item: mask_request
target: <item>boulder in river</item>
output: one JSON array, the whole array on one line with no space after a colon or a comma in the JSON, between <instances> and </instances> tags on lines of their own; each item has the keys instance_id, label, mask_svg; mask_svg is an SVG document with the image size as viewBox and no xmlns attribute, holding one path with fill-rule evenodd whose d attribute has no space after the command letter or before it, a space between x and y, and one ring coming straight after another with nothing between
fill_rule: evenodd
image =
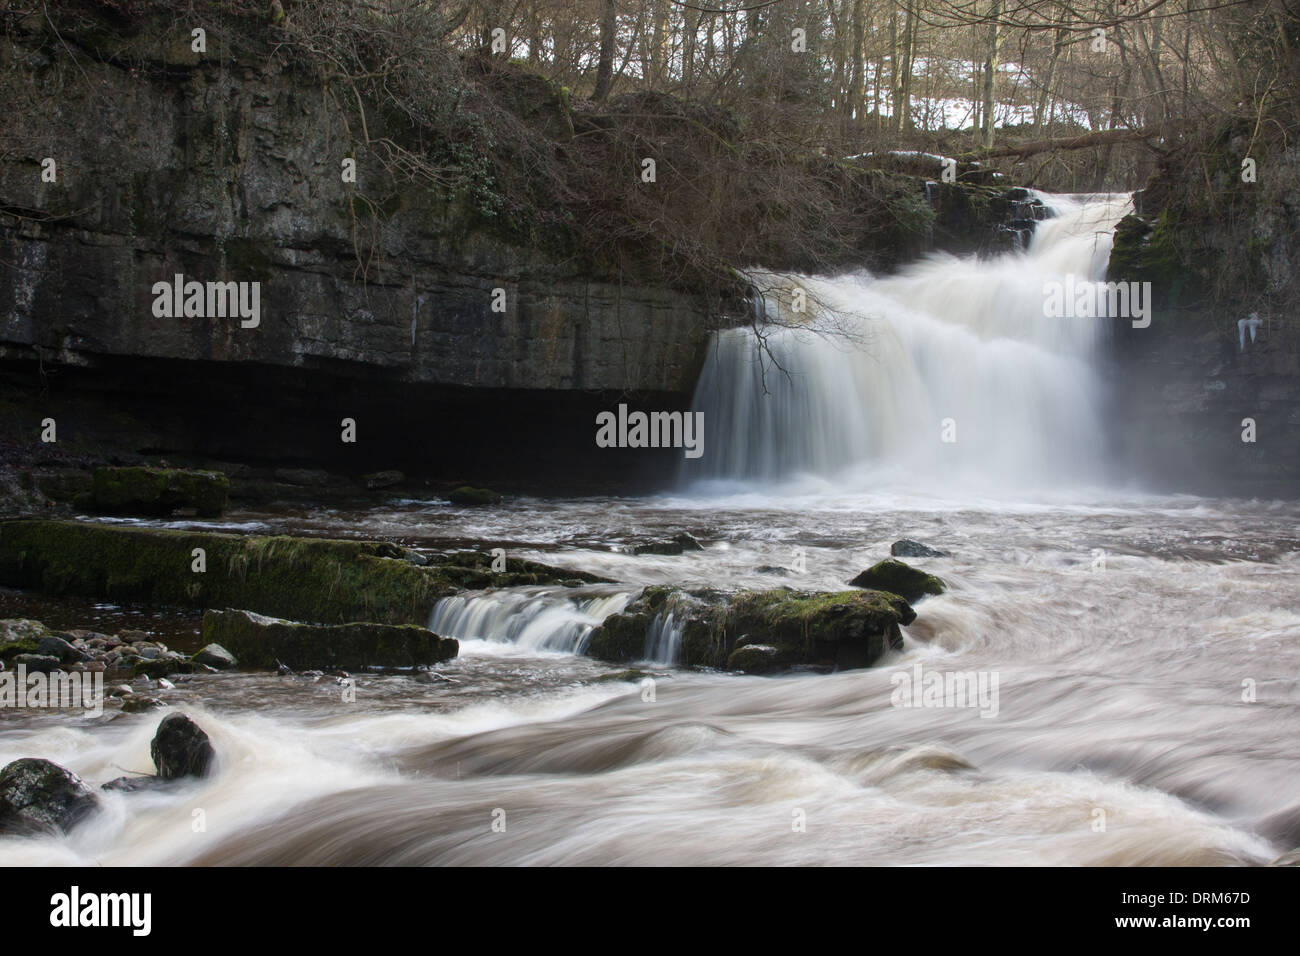
<instances>
[{"instance_id":1,"label":"boulder in river","mask_svg":"<svg viewBox=\"0 0 1300 956\"><path fill-rule=\"evenodd\" d=\"M0 662L12 664L15 657L22 654L37 654L42 641L49 635L48 629L38 621L18 618L0 620Z\"/></svg>"},{"instance_id":2,"label":"boulder in river","mask_svg":"<svg viewBox=\"0 0 1300 956\"><path fill-rule=\"evenodd\" d=\"M97 796L76 774L47 760L36 758L21 758L10 763L0 770L0 832L17 833L54 833L66 831L99 806Z\"/></svg>"},{"instance_id":3,"label":"boulder in river","mask_svg":"<svg viewBox=\"0 0 1300 956\"><path fill-rule=\"evenodd\" d=\"M457 640L440 636L419 625L392 625L364 622L335 625L316 625L267 617L244 610L227 609L205 611L202 626L203 639L225 646L246 668L272 670L283 664L294 670L345 668L360 669L371 666L404 667L435 664L456 657L460 648Z\"/></svg>"},{"instance_id":4,"label":"boulder in river","mask_svg":"<svg viewBox=\"0 0 1300 956\"><path fill-rule=\"evenodd\" d=\"M620 613L608 617L590 635L586 648L588 655L619 664L645 658L648 634L661 629L669 614L681 630L679 663L689 666L771 673L799 666L822 670L871 666L889 649L902 647L901 625L911 624L916 615L908 603L896 594L875 591L803 592L782 588L731 594L712 590L688 591L671 587L649 587ZM737 655L736 650L753 646L763 647Z\"/></svg>"},{"instance_id":5,"label":"boulder in river","mask_svg":"<svg viewBox=\"0 0 1300 956\"><path fill-rule=\"evenodd\" d=\"M203 664L221 670L231 669L237 666L237 659L227 649L216 643L209 643L194 655L192 659L195 663Z\"/></svg>"},{"instance_id":6,"label":"boulder in river","mask_svg":"<svg viewBox=\"0 0 1300 956\"><path fill-rule=\"evenodd\" d=\"M891 556L898 557L948 557L947 553L932 548L914 540L905 538L894 542L890 550Z\"/></svg>"},{"instance_id":7,"label":"boulder in river","mask_svg":"<svg viewBox=\"0 0 1300 956\"><path fill-rule=\"evenodd\" d=\"M150 745L150 753L160 777L169 780L190 776L204 778L210 771L215 755L207 734L185 714L173 713L162 720Z\"/></svg>"},{"instance_id":8,"label":"boulder in river","mask_svg":"<svg viewBox=\"0 0 1300 956\"><path fill-rule=\"evenodd\" d=\"M179 509L194 509L200 516L211 517L220 515L226 508L229 485L227 477L220 472L148 467L100 467L93 471L90 505L93 510L108 514L154 516L167 516Z\"/></svg>"},{"instance_id":9,"label":"boulder in river","mask_svg":"<svg viewBox=\"0 0 1300 956\"><path fill-rule=\"evenodd\" d=\"M398 470L386 470L361 476L361 482L367 490L375 490L388 488L401 484L405 479L404 473Z\"/></svg>"},{"instance_id":10,"label":"boulder in river","mask_svg":"<svg viewBox=\"0 0 1300 956\"><path fill-rule=\"evenodd\" d=\"M503 497L498 493L489 489L461 486L450 492L447 496L447 500L453 504L463 506L477 506L499 504Z\"/></svg>"},{"instance_id":11,"label":"boulder in river","mask_svg":"<svg viewBox=\"0 0 1300 956\"><path fill-rule=\"evenodd\" d=\"M925 596L942 594L946 589L945 584L937 577L893 559L885 559L859 574L849 582L852 586L872 589L899 595L908 602L915 602Z\"/></svg>"},{"instance_id":12,"label":"boulder in river","mask_svg":"<svg viewBox=\"0 0 1300 956\"><path fill-rule=\"evenodd\" d=\"M633 553L637 555L649 554L664 555L678 555L690 551L704 551L703 545L689 532L681 531L669 539L637 545L633 549Z\"/></svg>"}]
</instances>

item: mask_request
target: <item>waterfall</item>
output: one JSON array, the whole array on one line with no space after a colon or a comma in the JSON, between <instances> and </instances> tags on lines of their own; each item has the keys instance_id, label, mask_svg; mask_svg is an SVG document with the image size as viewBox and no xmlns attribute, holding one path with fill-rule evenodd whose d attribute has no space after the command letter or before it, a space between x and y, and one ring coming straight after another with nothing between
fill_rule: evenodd
<instances>
[{"instance_id":1,"label":"waterfall","mask_svg":"<svg viewBox=\"0 0 1300 956\"><path fill-rule=\"evenodd\" d=\"M685 622L676 620L673 611L666 614L659 612L652 621L648 629L644 652L644 659L651 663L663 665L673 665L679 662L681 641Z\"/></svg>"},{"instance_id":2,"label":"waterfall","mask_svg":"<svg viewBox=\"0 0 1300 956\"><path fill-rule=\"evenodd\" d=\"M540 588L521 588L454 596L439 600L432 613L430 627L435 633L460 640L479 640L513 644L524 650L582 653L592 630L609 615L623 610L635 590Z\"/></svg>"},{"instance_id":3,"label":"waterfall","mask_svg":"<svg viewBox=\"0 0 1300 956\"><path fill-rule=\"evenodd\" d=\"M702 458L683 462L682 478L692 482L765 482L809 476L855 490L890 482L992 488L1094 483L1103 479L1105 436L1101 421L1102 390L1095 357L1113 319L1045 316L1046 282L1098 283L1104 277L1115 225L1132 206L1129 196L1072 197L1036 194L1056 215L1037 224L1027 248L986 259L933 254L887 278L860 272L831 277L754 272L753 281L764 293L758 326L719 332L699 380L693 408L704 413L708 438Z\"/></svg>"}]
</instances>

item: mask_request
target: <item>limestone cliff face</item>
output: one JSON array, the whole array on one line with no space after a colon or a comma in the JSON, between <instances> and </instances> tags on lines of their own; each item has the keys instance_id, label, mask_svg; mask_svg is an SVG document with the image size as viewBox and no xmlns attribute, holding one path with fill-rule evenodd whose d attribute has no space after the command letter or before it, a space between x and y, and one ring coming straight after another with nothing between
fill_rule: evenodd
<instances>
[{"instance_id":1,"label":"limestone cliff face","mask_svg":"<svg viewBox=\"0 0 1300 956\"><path fill-rule=\"evenodd\" d=\"M1169 163L1137 197L1138 214L1120 223L1110 265L1112 280L1150 282L1157 302L1151 327L1133 330L1120 323L1112 354L1114 433L1126 467L1160 489L1290 498L1300 494L1300 328L1295 319L1300 289L1300 147L1258 145L1259 179L1243 182L1241 160L1248 147L1249 136L1231 126L1207 134L1205 147ZM1259 317L1255 337L1242 336L1238 323L1253 313Z\"/></svg>"},{"instance_id":2,"label":"limestone cliff face","mask_svg":"<svg viewBox=\"0 0 1300 956\"><path fill-rule=\"evenodd\" d=\"M690 392L712 321L704 300L665 287L590 275L590 269L476 230L466 209L412 189L396 195L376 163L359 160L356 184L343 182L342 167L355 141L336 102L302 79L215 55L200 57L182 43L133 39L133 52L149 57L147 70L117 65L112 50L82 50L76 66L38 31L4 50L5 66L30 72L32 102L12 102L4 109L13 119L0 163L0 256L9 265L0 276L0 344L10 358L38 348L47 362L90 363L121 356L311 368L381 370L390 381L482 388ZM179 273L188 279L260 282L261 326L245 330L233 319L157 317L151 287ZM57 182L43 182L42 160L54 159ZM70 44L97 42L75 33L64 38Z\"/></svg>"}]
</instances>

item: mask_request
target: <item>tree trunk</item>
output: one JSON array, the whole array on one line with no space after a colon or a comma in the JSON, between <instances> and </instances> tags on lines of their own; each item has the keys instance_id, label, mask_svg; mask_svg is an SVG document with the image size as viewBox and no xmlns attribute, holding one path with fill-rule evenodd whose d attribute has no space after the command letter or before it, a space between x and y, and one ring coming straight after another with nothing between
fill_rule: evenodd
<instances>
[{"instance_id":1,"label":"tree trunk","mask_svg":"<svg viewBox=\"0 0 1300 956\"><path fill-rule=\"evenodd\" d=\"M609 94L613 78L613 67L617 22L616 0L603 0L599 37L599 55L596 84L592 99L599 103L604 101Z\"/></svg>"}]
</instances>

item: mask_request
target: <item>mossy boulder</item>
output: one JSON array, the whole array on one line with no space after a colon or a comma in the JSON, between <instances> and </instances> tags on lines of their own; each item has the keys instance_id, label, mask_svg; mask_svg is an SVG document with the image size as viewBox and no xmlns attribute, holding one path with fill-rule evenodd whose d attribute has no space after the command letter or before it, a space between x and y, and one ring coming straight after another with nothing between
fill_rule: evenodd
<instances>
[{"instance_id":1,"label":"mossy boulder","mask_svg":"<svg viewBox=\"0 0 1300 956\"><path fill-rule=\"evenodd\" d=\"M41 622L25 619L0 619L0 660L9 665L20 655L36 654L43 640L51 635L49 631Z\"/></svg>"},{"instance_id":2,"label":"mossy boulder","mask_svg":"<svg viewBox=\"0 0 1300 956\"><path fill-rule=\"evenodd\" d=\"M220 472L146 467L100 467L93 471L89 505L96 512L117 515L166 516L179 509L194 509L200 516L211 517L220 515L226 508L229 485L227 477Z\"/></svg>"},{"instance_id":3,"label":"mossy boulder","mask_svg":"<svg viewBox=\"0 0 1300 956\"><path fill-rule=\"evenodd\" d=\"M853 586L887 592L898 595L908 602L915 602L927 595L943 594L947 586L939 578L894 559L886 559L859 574L848 583Z\"/></svg>"},{"instance_id":4,"label":"mossy boulder","mask_svg":"<svg viewBox=\"0 0 1300 956\"><path fill-rule=\"evenodd\" d=\"M425 624L437 600L463 590L538 584L597 583L606 579L535 562L507 559L504 572L493 572L489 553L461 552L421 566L404 559L405 552L390 543L277 536L270 537L118 526L86 522L29 519L0 522L0 584L116 601L195 607L237 607L286 619L331 624L358 621ZM205 571L195 571L196 549L201 549Z\"/></svg>"},{"instance_id":5,"label":"mossy boulder","mask_svg":"<svg viewBox=\"0 0 1300 956\"><path fill-rule=\"evenodd\" d=\"M593 631L585 650L591 656L617 663L643 659L649 630L670 613L682 629L680 663L687 666L771 673L799 666L822 670L871 666L890 648L902 647L900 626L913 622L915 613L907 602L895 594L875 591L797 592L786 588L730 594L713 590L689 591L668 587L650 587L620 614L612 615Z\"/></svg>"},{"instance_id":6,"label":"mossy boulder","mask_svg":"<svg viewBox=\"0 0 1300 956\"><path fill-rule=\"evenodd\" d=\"M493 505L501 502L502 496L498 493L489 489L462 486L450 492L447 496L447 500L453 504L463 506L474 506Z\"/></svg>"},{"instance_id":7,"label":"mossy boulder","mask_svg":"<svg viewBox=\"0 0 1300 956\"><path fill-rule=\"evenodd\" d=\"M267 617L243 610L226 609L205 611L202 626L203 638L229 649L247 669L275 670L278 661L295 670L340 668L359 669L371 666L410 667L435 664L458 656L459 644L455 639L442 637L423 627L412 625L392 625L358 622L327 626L307 624Z\"/></svg>"}]
</instances>

